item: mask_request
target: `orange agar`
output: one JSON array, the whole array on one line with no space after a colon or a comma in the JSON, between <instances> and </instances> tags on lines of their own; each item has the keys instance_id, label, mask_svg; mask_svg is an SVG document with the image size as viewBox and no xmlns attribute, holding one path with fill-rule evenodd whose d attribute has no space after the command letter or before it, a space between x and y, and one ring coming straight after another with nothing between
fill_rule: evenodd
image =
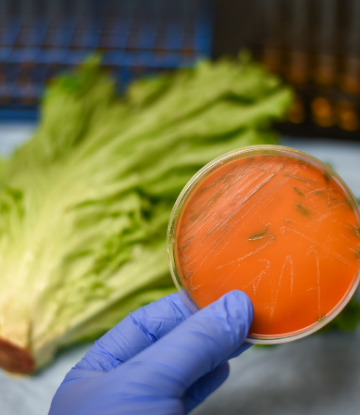
<instances>
[{"instance_id":1,"label":"orange agar","mask_svg":"<svg viewBox=\"0 0 360 415\"><path fill-rule=\"evenodd\" d=\"M334 317L350 297L358 282L360 247L360 228L358 211L352 197L337 178L330 175L327 168L322 169L298 157L274 153L257 154L251 154L221 162L206 175L198 179L183 201L176 219L173 238L174 261L180 282L193 302L201 309L230 290L238 289L247 293L254 305L254 318L249 335L250 339L273 339L293 336L317 326L325 319Z\"/></svg>"}]
</instances>

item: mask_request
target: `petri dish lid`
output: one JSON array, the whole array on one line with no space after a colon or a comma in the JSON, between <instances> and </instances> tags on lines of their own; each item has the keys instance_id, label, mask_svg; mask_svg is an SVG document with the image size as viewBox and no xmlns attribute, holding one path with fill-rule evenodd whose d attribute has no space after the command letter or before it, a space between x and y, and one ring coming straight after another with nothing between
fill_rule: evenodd
<instances>
[{"instance_id":1,"label":"petri dish lid","mask_svg":"<svg viewBox=\"0 0 360 415\"><path fill-rule=\"evenodd\" d=\"M167 247L170 270L175 284L185 300L194 311L206 306L230 290L238 289L247 293L254 305L254 319L247 338L249 342L261 344L276 344L298 339L310 334L323 327L343 309L354 293L359 283L360 275L360 215L355 198L341 178L325 164L304 152L282 146L264 145L247 147L230 152L208 163L186 185L176 201L170 217L167 236Z\"/></svg>"}]
</instances>

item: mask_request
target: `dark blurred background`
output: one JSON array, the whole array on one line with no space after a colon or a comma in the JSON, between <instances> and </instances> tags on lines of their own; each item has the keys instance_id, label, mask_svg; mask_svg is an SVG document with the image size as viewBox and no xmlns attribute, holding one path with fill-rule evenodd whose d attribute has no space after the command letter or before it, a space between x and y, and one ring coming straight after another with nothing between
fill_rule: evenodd
<instances>
[{"instance_id":1,"label":"dark blurred background","mask_svg":"<svg viewBox=\"0 0 360 415\"><path fill-rule=\"evenodd\" d=\"M103 53L103 66L118 79L121 93L129 82L137 76L150 75L180 67L191 67L200 59L235 55L243 48L249 49L254 57L294 86L297 94L287 122L278 127L283 134L304 137L320 136L360 141L359 95L360 90L360 0L352 0L139 0L0 0L0 120L36 120L38 113L38 105L46 84L55 74L70 70L91 53L98 51Z\"/></svg>"},{"instance_id":2,"label":"dark blurred background","mask_svg":"<svg viewBox=\"0 0 360 415\"><path fill-rule=\"evenodd\" d=\"M127 84L136 77L150 75L180 67L192 67L198 59L210 57L214 24L213 19L214 5L213 1L203 0L100 0L0 0L0 118L35 118L37 114L37 105L47 82L58 73L70 70L85 59L90 53L99 52L103 55L103 65L119 82L119 88L122 92Z\"/></svg>"}]
</instances>

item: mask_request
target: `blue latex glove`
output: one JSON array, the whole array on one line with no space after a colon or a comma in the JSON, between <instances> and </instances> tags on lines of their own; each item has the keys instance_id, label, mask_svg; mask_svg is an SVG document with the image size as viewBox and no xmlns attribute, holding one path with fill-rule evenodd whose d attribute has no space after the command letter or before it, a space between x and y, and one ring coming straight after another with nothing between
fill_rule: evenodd
<instances>
[{"instance_id":1,"label":"blue latex glove","mask_svg":"<svg viewBox=\"0 0 360 415\"><path fill-rule=\"evenodd\" d=\"M66 376L54 397L49 415L126 415L130 414L163 415L173 415L187 414L225 381L229 372L228 360L240 354L251 345L244 342L252 320L253 312L252 306L246 294L236 290L225 295L207 307L193 314L179 294L173 294L139 309L127 317L95 343L85 356Z\"/></svg>"}]
</instances>

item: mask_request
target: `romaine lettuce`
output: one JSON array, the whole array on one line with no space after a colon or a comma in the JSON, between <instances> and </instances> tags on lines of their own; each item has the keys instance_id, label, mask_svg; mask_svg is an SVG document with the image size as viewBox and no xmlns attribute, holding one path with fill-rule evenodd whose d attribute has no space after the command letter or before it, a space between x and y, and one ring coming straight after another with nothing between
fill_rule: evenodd
<instances>
[{"instance_id":1,"label":"romaine lettuce","mask_svg":"<svg viewBox=\"0 0 360 415\"><path fill-rule=\"evenodd\" d=\"M102 73L99 59L91 58L76 73L57 78L48 89L43 101L41 122L32 139L16 151L7 162L0 165L0 367L19 373L29 372L48 363L60 346L98 335L112 326L131 310L174 290L169 276L165 247L166 226L173 203L184 185L199 168L212 159L228 151L247 145L276 142L277 136L270 128L270 121L283 118L293 95L279 80L245 57L236 62L224 61L217 63L202 62L193 69L135 82L123 98L117 98L113 81Z\"/></svg>"}]
</instances>

